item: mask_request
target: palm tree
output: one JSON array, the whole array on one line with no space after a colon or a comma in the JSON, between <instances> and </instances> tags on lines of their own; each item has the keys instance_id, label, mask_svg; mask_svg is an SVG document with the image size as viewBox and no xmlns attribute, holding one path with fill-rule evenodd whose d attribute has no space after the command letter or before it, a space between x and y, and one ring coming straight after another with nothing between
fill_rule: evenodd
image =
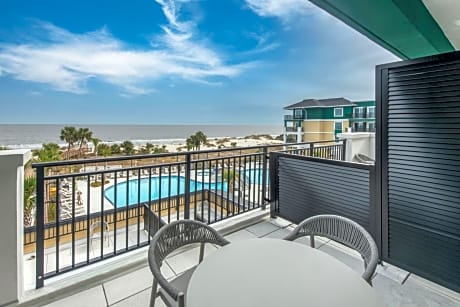
<instances>
[{"instance_id":1,"label":"palm tree","mask_svg":"<svg viewBox=\"0 0 460 307\"><path fill-rule=\"evenodd\" d=\"M99 144L101 140L97 138L91 138L91 141L93 145L93 150L96 156L97 156L98 152L98 144Z\"/></svg>"},{"instance_id":2,"label":"palm tree","mask_svg":"<svg viewBox=\"0 0 460 307\"><path fill-rule=\"evenodd\" d=\"M121 151L120 145L116 144L114 144L110 146L112 154L119 154Z\"/></svg>"},{"instance_id":3,"label":"palm tree","mask_svg":"<svg viewBox=\"0 0 460 307\"><path fill-rule=\"evenodd\" d=\"M151 153L152 151L155 147L154 145L150 143L146 143L145 148L147 152L147 153Z\"/></svg>"},{"instance_id":4,"label":"palm tree","mask_svg":"<svg viewBox=\"0 0 460 307\"><path fill-rule=\"evenodd\" d=\"M92 139L92 132L88 129L90 128L79 128L76 134L77 138L77 140L79 143L79 150L81 156L81 154L82 146Z\"/></svg>"},{"instance_id":5,"label":"palm tree","mask_svg":"<svg viewBox=\"0 0 460 307\"><path fill-rule=\"evenodd\" d=\"M238 183L239 179L239 172L235 171L232 169L224 169L222 175L223 180L227 182L227 187L228 191L234 195L234 183ZM229 207L231 202L227 201L227 208L226 206L227 213L231 210L233 214L234 210L234 206L233 208Z\"/></svg>"},{"instance_id":6,"label":"palm tree","mask_svg":"<svg viewBox=\"0 0 460 307\"><path fill-rule=\"evenodd\" d=\"M70 149L74 144L77 140L77 131L75 127L65 126L61 131L60 139L68 143L67 151L71 150Z\"/></svg>"},{"instance_id":7,"label":"palm tree","mask_svg":"<svg viewBox=\"0 0 460 307\"><path fill-rule=\"evenodd\" d=\"M194 135L190 136L190 137L186 139L186 145L188 151L189 149L189 151L195 148L195 144Z\"/></svg>"},{"instance_id":8,"label":"palm tree","mask_svg":"<svg viewBox=\"0 0 460 307\"><path fill-rule=\"evenodd\" d=\"M186 139L186 145L188 150L192 150L190 149L196 150L200 150L200 146L203 144L206 144L207 140L207 136L201 131L199 131L192 135Z\"/></svg>"},{"instance_id":9,"label":"palm tree","mask_svg":"<svg viewBox=\"0 0 460 307\"><path fill-rule=\"evenodd\" d=\"M101 144L99 144L97 148L97 153L102 156L105 157L110 156L112 153L111 146L108 145L103 143Z\"/></svg>"},{"instance_id":10,"label":"palm tree","mask_svg":"<svg viewBox=\"0 0 460 307\"><path fill-rule=\"evenodd\" d=\"M127 140L122 143L121 146L122 147L125 154L128 155L133 155L135 151L134 148L134 144L130 141Z\"/></svg>"},{"instance_id":11,"label":"palm tree","mask_svg":"<svg viewBox=\"0 0 460 307\"><path fill-rule=\"evenodd\" d=\"M58 144L52 143L46 143L48 144L43 144L41 149L36 152L38 160L43 162L60 160L61 159L60 148Z\"/></svg>"},{"instance_id":12,"label":"palm tree","mask_svg":"<svg viewBox=\"0 0 460 307\"><path fill-rule=\"evenodd\" d=\"M202 144L206 144L207 140L207 136L201 131L199 131L195 133L195 137L197 142L197 149L200 150L201 143Z\"/></svg>"},{"instance_id":13,"label":"palm tree","mask_svg":"<svg viewBox=\"0 0 460 307\"><path fill-rule=\"evenodd\" d=\"M228 188L230 192L233 192L234 186L233 184L238 182L239 178L239 172L235 171L232 169L224 169L223 172L222 177L223 175L223 180L227 182Z\"/></svg>"},{"instance_id":14,"label":"palm tree","mask_svg":"<svg viewBox=\"0 0 460 307\"><path fill-rule=\"evenodd\" d=\"M35 177L28 177L24 179L24 217L23 215L24 221L24 226L29 227L29 226L33 226L33 212L35 208L36 204L36 181Z\"/></svg>"}]
</instances>

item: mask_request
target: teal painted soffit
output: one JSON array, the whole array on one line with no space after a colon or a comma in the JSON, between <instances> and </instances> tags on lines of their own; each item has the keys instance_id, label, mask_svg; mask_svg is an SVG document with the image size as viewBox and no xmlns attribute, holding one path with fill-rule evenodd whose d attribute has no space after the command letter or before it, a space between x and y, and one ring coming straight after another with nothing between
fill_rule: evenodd
<instances>
[{"instance_id":1,"label":"teal painted soffit","mask_svg":"<svg viewBox=\"0 0 460 307\"><path fill-rule=\"evenodd\" d=\"M421 0L309 0L313 3L353 28L402 59L409 59L453 51L455 50L438 24L434 19Z\"/></svg>"}]
</instances>

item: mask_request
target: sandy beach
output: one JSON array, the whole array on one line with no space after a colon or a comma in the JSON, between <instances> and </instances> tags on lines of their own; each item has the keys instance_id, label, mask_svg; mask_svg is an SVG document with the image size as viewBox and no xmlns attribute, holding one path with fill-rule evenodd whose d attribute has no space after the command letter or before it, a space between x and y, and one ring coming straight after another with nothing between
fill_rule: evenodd
<instances>
[{"instance_id":1,"label":"sandy beach","mask_svg":"<svg viewBox=\"0 0 460 307\"><path fill-rule=\"evenodd\" d=\"M201 146L199 150L214 150L226 148L232 148L247 147L269 145L283 144L283 142L279 140L275 140L276 135L252 135L254 136L238 137L228 137L208 138L207 143ZM159 145L160 147L165 146L166 150L171 153L185 151L187 151L186 142L183 140ZM140 145L135 147L140 150L141 146Z\"/></svg>"}]
</instances>

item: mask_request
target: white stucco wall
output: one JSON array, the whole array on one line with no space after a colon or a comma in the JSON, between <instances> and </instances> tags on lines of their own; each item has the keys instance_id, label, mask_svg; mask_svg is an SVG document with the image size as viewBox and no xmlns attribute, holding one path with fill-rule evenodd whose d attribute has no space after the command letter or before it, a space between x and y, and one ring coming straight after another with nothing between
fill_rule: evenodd
<instances>
[{"instance_id":1,"label":"white stucco wall","mask_svg":"<svg viewBox=\"0 0 460 307\"><path fill-rule=\"evenodd\" d=\"M346 158L345 156L346 161L353 161L354 156L359 153L363 154L375 160L375 133L368 133L362 132L364 133L345 133L339 134L339 139L346 139Z\"/></svg>"},{"instance_id":2,"label":"white stucco wall","mask_svg":"<svg viewBox=\"0 0 460 307\"><path fill-rule=\"evenodd\" d=\"M1 245L0 250L0 306L7 305L18 301L22 295L23 291L23 219L23 193L24 165L31 158L31 154L30 150L6 150L0 152L0 241Z\"/></svg>"}]
</instances>

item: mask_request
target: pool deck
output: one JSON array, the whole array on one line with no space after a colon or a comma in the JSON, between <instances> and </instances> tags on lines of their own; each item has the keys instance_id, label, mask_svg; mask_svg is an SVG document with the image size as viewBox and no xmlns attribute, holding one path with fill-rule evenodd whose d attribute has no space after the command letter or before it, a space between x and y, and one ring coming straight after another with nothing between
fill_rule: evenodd
<instances>
[{"instance_id":1,"label":"pool deck","mask_svg":"<svg viewBox=\"0 0 460 307\"><path fill-rule=\"evenodd\" d=\"M111 201L104 197L102 203L101 187L90 187L90 196L88 200L87 185L87 180L76 180L76 190L81 192L81 198L83 205L78 209L81 209L79 215L83 215L87 214L87 204L89 200L89 209L90 213L99 213L102 209L107 210L113 209L114 207ZM114 186L114 180L110 177L106 177L111 182L104 185L104 190L113 186ZM127 177L121 177L117 179L117 184L119 184L127 181ZM209 182L209 178L205 178L205 181L198 180L198 182L208 183L214 184L213 179ZM164 175L179 176L185 176L185 173L173 173ZM248 200L252 202L253 193L248 193ZM139 179L145 179L149 178L148 175L141 175ZM132 176L129 180L137 180L137 176ZM158 178L158 175L152 175L152 178ZM261 187L258 185L253 185L260 189ZM194 177L192 173L191 178L194 181Z\"/></svg>"}]
</instances>

